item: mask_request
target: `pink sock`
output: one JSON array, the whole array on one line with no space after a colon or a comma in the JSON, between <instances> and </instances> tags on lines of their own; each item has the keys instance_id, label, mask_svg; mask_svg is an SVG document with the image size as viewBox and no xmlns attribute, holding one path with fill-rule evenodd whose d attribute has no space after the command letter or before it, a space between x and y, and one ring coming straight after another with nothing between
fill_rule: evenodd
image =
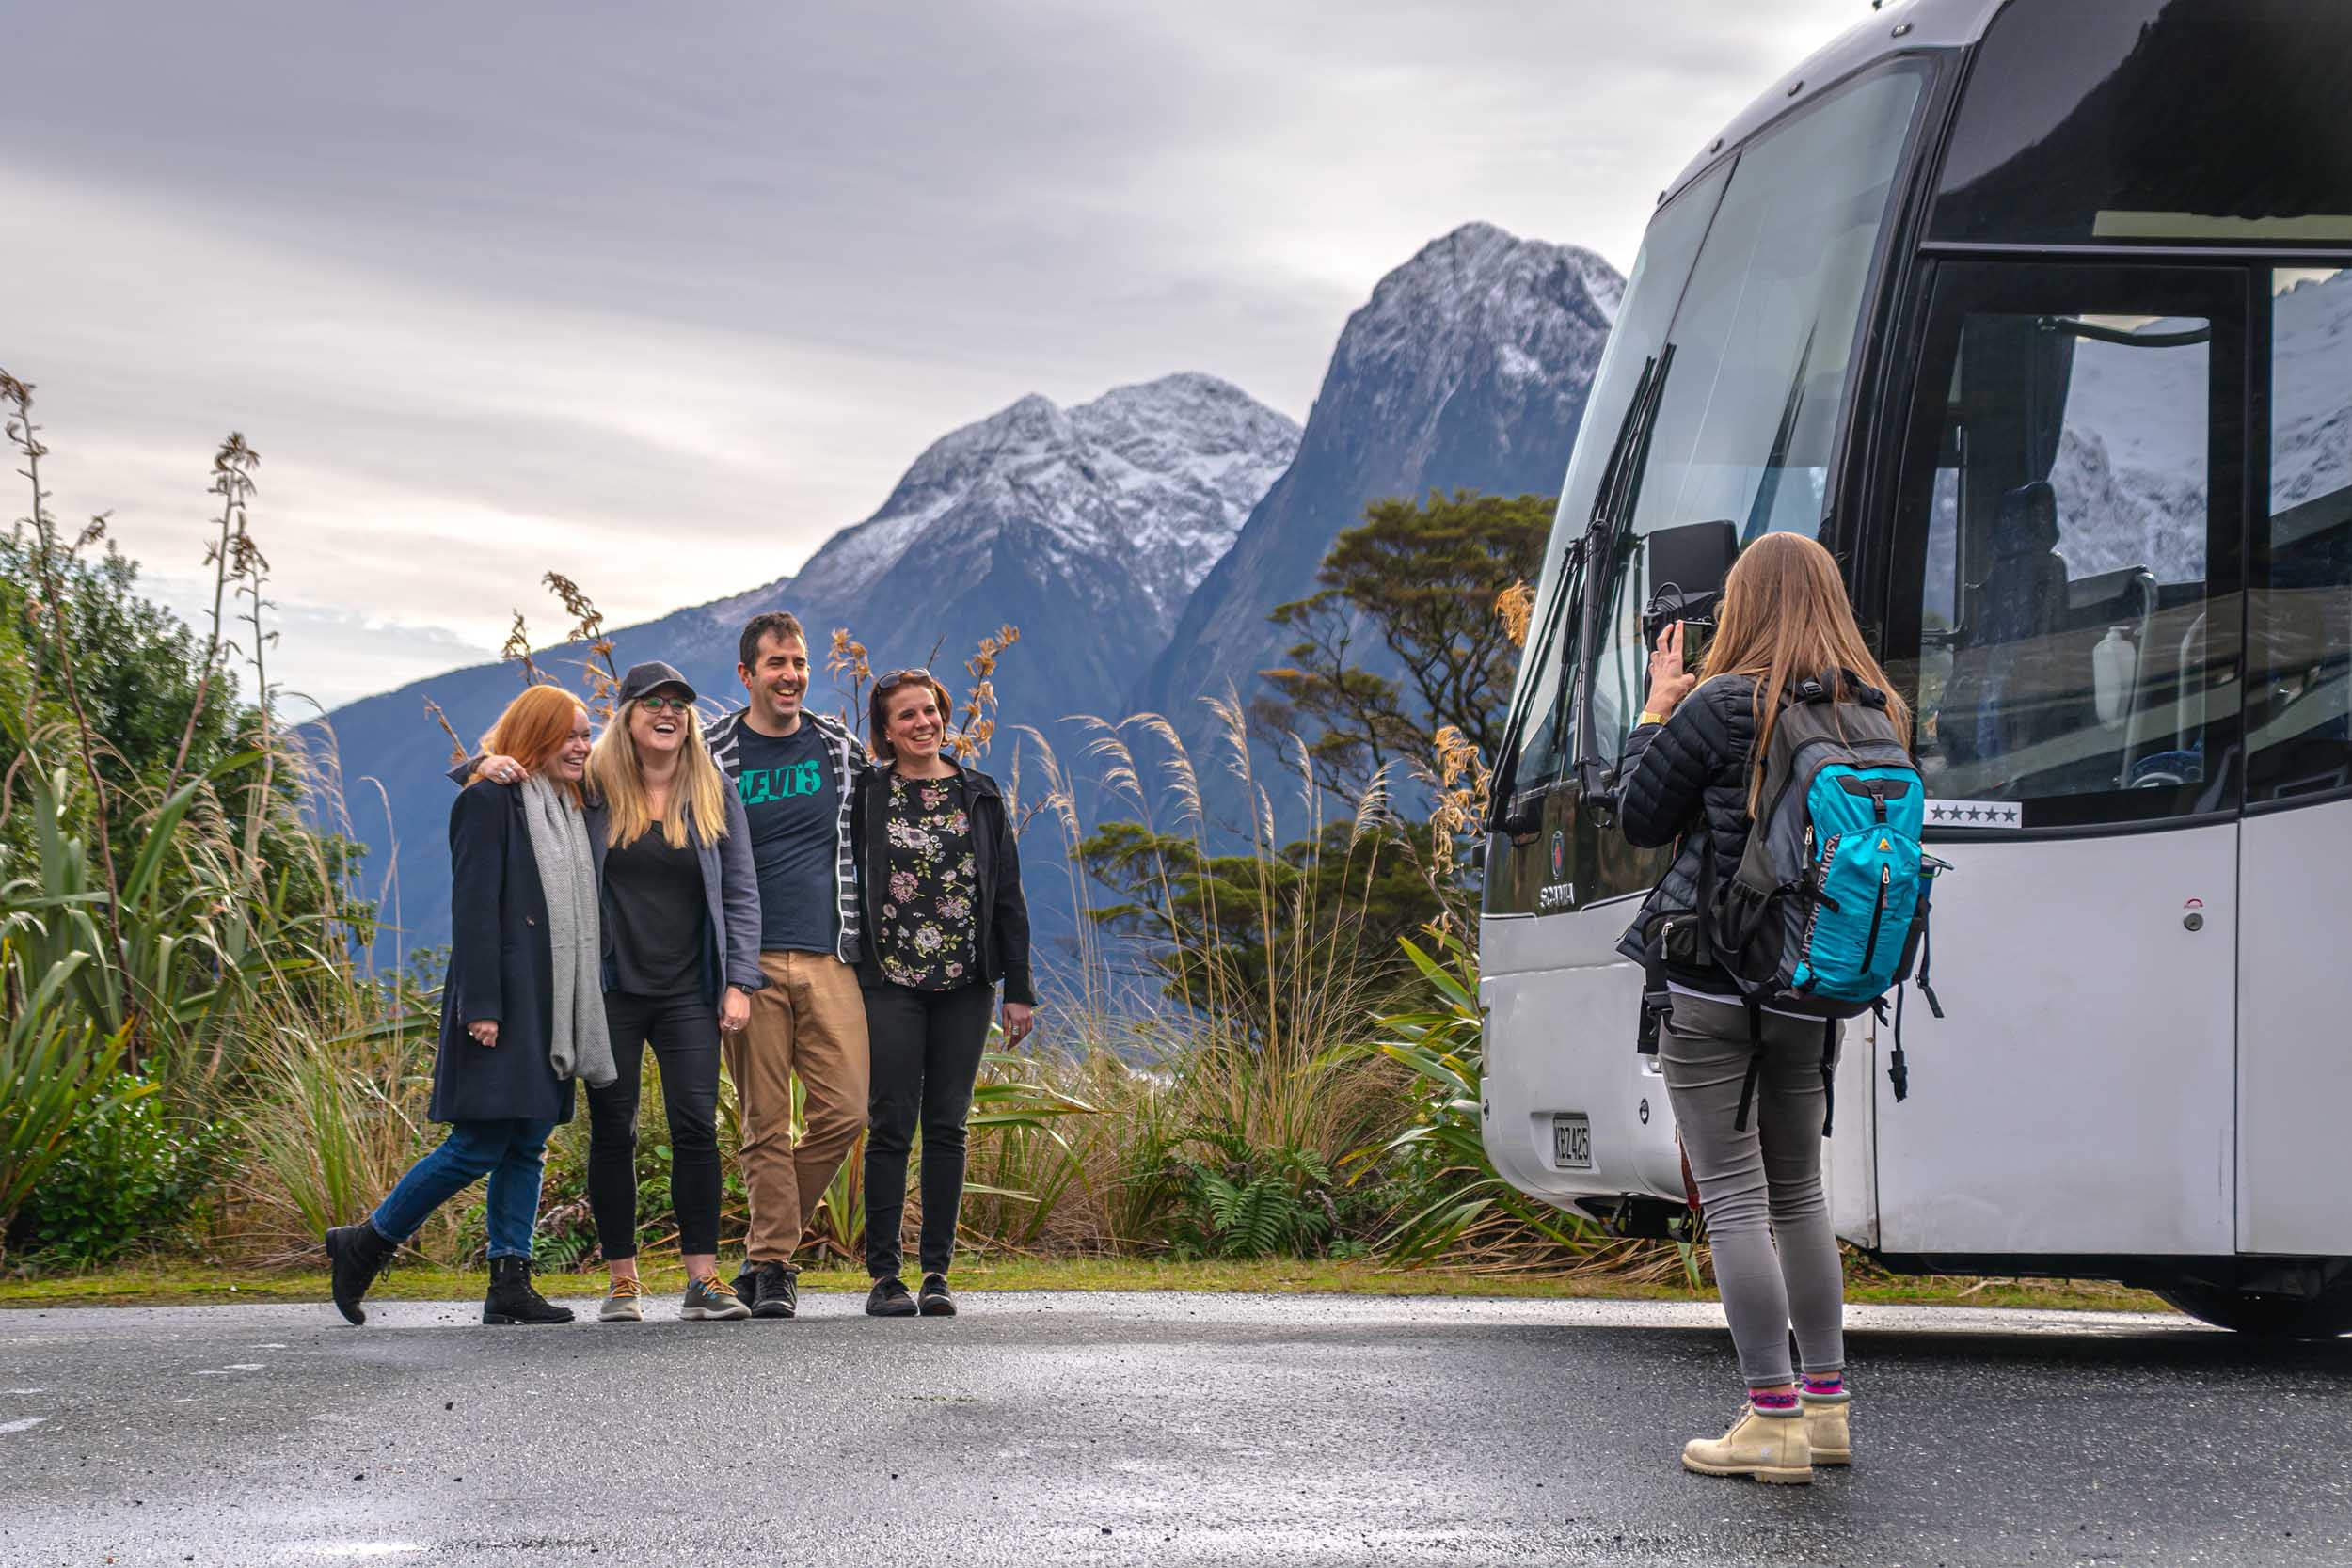
<instances>
[{"instance_id":1,"label":"pink sock","mask_svg":"<svg viewBox=\"0 0 2352 1568\"><path fill-rule=\"evenodd\" d=\"M1799 1395L1792 1389L1780 1391L1751 1390L1751 1402L1757 1411L1769 1414L1791 1413L1799 1407Z\"/></svg>"},{"instance_id":2,"label":"pink sock","mask_svg":"<svg viewBox=\"0 0 2352 1568\"><path fill-rule=\"evenodd\" d=\"M1844 1391L1841 1371L1823 1374L1804 1374L1803 1380L1804 1393L1817 1398L1842 1395Z\"/></svg>"}]
</instances>

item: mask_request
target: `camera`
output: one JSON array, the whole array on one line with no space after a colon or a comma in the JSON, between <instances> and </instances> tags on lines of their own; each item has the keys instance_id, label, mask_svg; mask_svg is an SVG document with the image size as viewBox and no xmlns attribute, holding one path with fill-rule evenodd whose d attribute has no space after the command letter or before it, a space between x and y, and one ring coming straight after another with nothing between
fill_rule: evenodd
<instances>
[{"instance_id":1,"label":"camera","mask_svg":"<svg viewBox=\"0 0 2352 1568\"><path fill-rule=\"evenodd\" d=\"M1694 663L1698 653L1714 627L1713 611L1719 594L1687 595L1677 584L1665 584L1653 594L1643 610L1643 629L1645 645L1655 650L1668 627L1678 621L1684 626L1683 654L1686 665Z\"/></svg>"},{"instance_id":2,"label":"camera","mask_svg":"<svg viewBox=\"0 0 2352 1568\"><path fill-rule=\"evenodd\" d=\"M1667 626L1678 621L1685 625L1683 652L1686 667L1695 667L1698 655L1714 626L1714 613L1739 546L1737 529L1726 519L1658 530L1645 540L1649 579L1658 585L1643 609L1643 632L1646 645L1654 650Z\"/></svg>"}]
</instances>

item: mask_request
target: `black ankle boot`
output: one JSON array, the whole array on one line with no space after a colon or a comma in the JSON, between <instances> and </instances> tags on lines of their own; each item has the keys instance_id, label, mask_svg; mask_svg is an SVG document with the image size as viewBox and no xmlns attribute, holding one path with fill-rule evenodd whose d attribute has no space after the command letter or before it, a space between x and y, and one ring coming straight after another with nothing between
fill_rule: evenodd
<instances>
[{"instance_id":1,"label":"black ankle boot","mask_svg":"<svg viewBox=\"0 0 2352 1568\"><path fill-rule=\"evenodd\" d=\"M548 1303L531 1284L531 1263L527 1258L501 1257L490 1259L490 1284L485 1300L482 1322L485 1324L568 1323L574 1321L573 1310Z\"/></svg>"},{"instance_id":2,"label":"black ankle boot","mask_svg":"<svg viewBox=\"0 0 2352 1568\"><path fill-rule=\"evenodd\" d=\"M354 1325L365 1323L366 1314L359 1303L369 1288L389 1265L398 1244L383 1237L367 1219L355 1226L327 1228L323 1241L330 1262L331 1292L336 1307Z\"/></svg>"}]
</instances>

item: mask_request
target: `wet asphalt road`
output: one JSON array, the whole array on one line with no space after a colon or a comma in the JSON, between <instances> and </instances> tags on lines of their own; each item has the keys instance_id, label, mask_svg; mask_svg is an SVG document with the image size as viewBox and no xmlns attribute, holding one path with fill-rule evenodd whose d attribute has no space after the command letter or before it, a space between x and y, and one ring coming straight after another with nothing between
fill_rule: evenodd
<instances>
[{"instance_id":1,"label":"wet asphalt road","mask_svg":"<svg viewBox=\"0 0 2352 1568\"><path fill-rule=\"evenodd\" d=\"M2170 1318L1854 1308L1851 1317L1858 1467L1795 1489L1690 1476L1675 1464L1681 1439L1724 1426L1738 1396L1728 1343L1713 1308L1656 1305L1197 1296L973 1295L959 1321L868 1322L854 1297L822 1294L798 1323L484 1330L471 1305L385 1304L358 1330L322 1306L0 1312L0 1564L1145 1563L2352 1563L2352 1342L2265 1348Z\"/></svg>"}]
</instances>

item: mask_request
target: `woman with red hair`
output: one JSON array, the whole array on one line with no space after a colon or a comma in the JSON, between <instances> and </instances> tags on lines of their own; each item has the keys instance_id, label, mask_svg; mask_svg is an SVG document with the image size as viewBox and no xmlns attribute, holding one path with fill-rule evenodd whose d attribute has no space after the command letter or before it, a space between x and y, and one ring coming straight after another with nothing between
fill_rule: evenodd
<instances>
[{"instance_id":1,"label":"woman with red hair","mask_svg":"<svg viewBox=\"0 0 2352 1568\"><path fill-rule=\"evenodd\" d=\"M484 750L523 761L532 772L519 788L471 785L460 793L451 815L453 936L429 1117L451 1126L446 1141L414 1165L367 1220L326 1232L335 1305L355 1325L366 1320L359 1300L390 1258L440 1205L486 1176L490 1283L482 1316L485 1323L569 1323L572 1311L548 1303L531 1285L530 1269L545 1146L554 1127L572 1117L574 1079L605 1085L616 1077L603 1008L596 870L580 790L592 745L589 717L578 699L553 686L533 685L509 705L485 739Z\"/></svg>"}]
</instances>

